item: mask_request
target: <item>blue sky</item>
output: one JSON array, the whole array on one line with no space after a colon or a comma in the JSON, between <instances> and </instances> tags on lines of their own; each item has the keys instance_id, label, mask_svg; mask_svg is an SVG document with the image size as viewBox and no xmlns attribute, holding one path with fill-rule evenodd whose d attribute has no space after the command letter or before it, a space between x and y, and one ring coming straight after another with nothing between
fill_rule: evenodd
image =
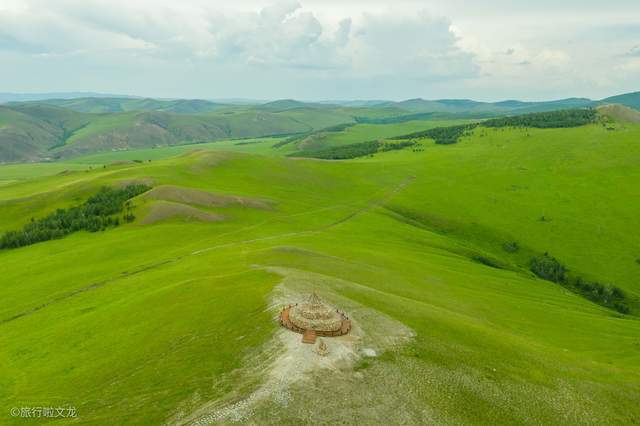
<instances>
[{"instance_id":1,"label":"blue sky","mask_svg":"<svg viewBox=\"0 0 640 426\"><path fill-rule=\"evenodd\" d=\"M94 91L159 97L276 99L293 98L309 100L336 99L470 98L484 100L515 98L533 100L580 96L599 98L640 89L640 1L505 1L428 1L400 0L390 1L312 0L255 1L155 0L1 0L0 11L0 92Z\"/></svg>"}]
</instances>

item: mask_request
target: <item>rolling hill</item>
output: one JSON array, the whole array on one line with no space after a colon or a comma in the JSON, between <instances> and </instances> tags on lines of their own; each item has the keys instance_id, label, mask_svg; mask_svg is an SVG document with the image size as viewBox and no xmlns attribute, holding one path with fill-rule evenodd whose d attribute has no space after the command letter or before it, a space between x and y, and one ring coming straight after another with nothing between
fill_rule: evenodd
<instances>
[{"instance_id":1,"label":"rolling hill","mask_svg":"<svg viewBox=\"0 0 640 426\"><path fill-rule=\"evenodd\" d=\"M242 108L218 113L182 114L160 111L133 111L114 113L91 114L39 103L27 103L0 107L0 162L14 162L58 159L95 152L155 147L229 139L250 138L308 132L312 130L355 120L347 113L333 110L296 109L279 112L273 112Z\"/></svg>"},{"instance_id":2,"label":"rolling hill","mask_svg":"<svg viewBox=\"0 0 640 426\"><path fill-rule=\"evenodd\" d=\"M602 107L593 121L572 127L480 126L465 130L453 144L437 144L429 134L414 138L417 145L344 161L292 158L290 143L276 148L272 139L210 143L191 153L177 146L116 152L67 162L0 166L0 233L17 230L58 210L80 205L106 186L116 189L139 183L153 188L132 199L134 220L97 232L78 231L58 239L0 251L0 410L48 404L74 406L80 423L156 424L263 423L338 423L349 417L361 424L634 424L640 414L640 281L640 190L640 124L629 121L629 111ZM322 358L300 342L301 336L279 327L276 317L284 305L301 301L312 291L349 314L355 328L344 338L326 338L329 355ZM334 147L414 132L412 123L347 126L331 135ZM575 281L544 280L533 259L554 257ZM622 314L600 297L597 282L606 294L617 288L631 310ZM3 108L4 120L33 120L28 114ZM157 126L171 128L174 115L161 113ZM68 146L84 142L86 126L74 133ZM9 425L24 419L6 418Z\"/></svg>"},{"instance_id":3,"label":"rolling hill","mask_svg":"<svg viewBox=\"0 0 640 426\"><path fill-rule=\"evenodd\" d=\"M232 105L200 100L159 100L146 98L92 97L41 100L28 102L13 102L0 107L0 162L47 161L99 152L207 142L226 139L251 138L293 134L307 146L314 149L333 147L333 126L367 125L378 126L394 125L421 130L416 127L425 124L424 129L431 127L427 122L482 120L494 117L577 108L585 108L614 103L639 108L637 92L595 101L583 98L574 98L543 102L527 102L512 100L497 102L482 102L460 99L425 100L417 98L400 102L370 101L331 103L314 103L285 99L257 105ZM383 131L381 137L396 136ZM359 137L356 142L367 142Z\"/></svg>"}]
</instances>

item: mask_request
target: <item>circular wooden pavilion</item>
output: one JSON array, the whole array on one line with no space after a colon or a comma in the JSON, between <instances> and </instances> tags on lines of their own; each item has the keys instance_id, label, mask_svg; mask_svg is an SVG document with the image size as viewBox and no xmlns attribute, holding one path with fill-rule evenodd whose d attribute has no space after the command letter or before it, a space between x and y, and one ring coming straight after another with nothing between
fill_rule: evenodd
<instances>
[{"instance_id":1,"label":"circular wooden pavilion","mask_svg":"<svg viewBox=\"0 0 640 426\"><path fill-rule=\"evenodd\" d=\"M351 329L351 322L346 314L328 305L314 292L306 302L287 306L281 311L279 320L282 326L292 331L299 333L303 335L302 343L314 343L317 336L334 337L347 334Z\"/></svg>"}]
</instances>

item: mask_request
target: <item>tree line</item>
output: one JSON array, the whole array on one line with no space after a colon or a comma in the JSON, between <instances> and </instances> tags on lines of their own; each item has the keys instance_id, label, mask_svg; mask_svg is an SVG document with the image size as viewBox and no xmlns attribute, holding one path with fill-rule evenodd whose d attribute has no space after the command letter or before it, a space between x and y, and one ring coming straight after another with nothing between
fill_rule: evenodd
<instances>
[{"instance_id":1,"label":"tree line","mask_svg":"<svg viewBox=\"0 0 640 426\"><path fill-rule=\"evenodd\" d=\"M456 143L461 136L468 135L477 125L477 123L472 123L470 124L442 127L438 127L422 131L407 134L390 138L394 140L419 139L424 138L433 138L436 144L451 144Z\"/></svg>"},{"instance_id":2,"label":"tree line","mask_svg":"<svg viewBox=\"0 0 640 426\"><path fill-rule=\"evenodd\" d=\"M595 121L597 117L597 113L595 109L591 108L583 109L572 109L544 112L496 118L482 122L481 125L487 127L523 127L546 128L560 128L577 127L591 123Z\"/></svg>"},{"instance_id":3,"label":"tree line","mask_svg":"<svg viewBox=\"0 0 640 426\"><path fill-rule=\"evenodd\" d=\"M380 151L400 150L406 147L415 145L415 141L405 141L396 143L382 142L377 140L332 147L316 151L300 152L290 154L289 156L317 158L324 159L332 159L337 160L350 159L372 155Z\"/></svg>"},{"instance_id":4,"label":"tree line","mask_svg":"<svg viewBox=\"0 0 640 426\"><path fill-rule=\"evenodd\" d=\"M446 145L457 143L461 137L470 135L475 128L479 126L494 128L507 127L562 128L580 126L594 122L597 117L597 111L591 107L583 109L573 109L534 113L490 119L483 122L433 128L389 138L389 140L404 142L391 144L378 141L369 141L312 151L290 154L291 156L321 158L326 159L348 159L371 155L381 150L401 149L416 144L415 140L427 138L433 139L436 144ZM314 134L325 132L340 132L356 123L345 123L325 128L316 132L309 132L292 136L272 146L278 148L290 143L300 141ZM378 119L365 119L361 117L354 117L358 123L371 123ZM411 117L415 120L420 114L406 116L391 117L391 119Z\"/></svg>"},{"instance_id":5,"label":"tree line","mask_svg":"<svg viewBox=\"0 0 640 426\"><path fill-rule=\"evenodd\" d=\"M430 119L434 117L434 112L428 112L426 113L417 113L394 116L384 117L373 117L355 116L354 118L357 123L364 124L394 124L417 120L426 120Z\"/></svg>"},{"instance_id":6,"label":"tree line","mask_svg":"<svg viewBox=\"0 0 640 426\"><path fill-rule=\"evenodd\" d=\"M58 239L77 231L84 230L91 232L102 231L119 225L121 220L125 222L131 222L136 219L132 212L133 206L130 199L150 189L150 187L140 184L135 184L117 189L104 187L97 193L80 205L64 209L58 209L45 217L37 220L33 218L20 230L6 232L0 239L0 249L12 249L54 239Z\"/></svg>"},{"instance_id":7,"label":"tree line","mask_svg":"<svg viewBox=\"0 0 640 426\"><path fill-rule=\"evenodd\" d=\"M568 272L567 268L563 265L555 258L546 253L543 255L532 258L530 262L530 270L540 278L559 284L571 291L584 297L600 305L617 311L623 314L629 314L631 310L629 306L631 302L630 297L622 290L617 287L591 281L579 276L571 276Z\"/></svg>"},{"instance_id":8,"label":"tree line","mask_svg":"<svg viewBox=\"0 0 640 426\"><path fill-rule=\"evenodd\" d=\"M477 123L434 128L393 137L392 140L400 140L430 138L434 140L436 144L452 144L457 143L460 137L469 135L472 130L478 126L493 128L514 127L555 128L561 128L576 127L595 122L597 117L596 109L590 108L584 109L573 109L534 113L496 118Z\"/></svg>"}]
</instances>

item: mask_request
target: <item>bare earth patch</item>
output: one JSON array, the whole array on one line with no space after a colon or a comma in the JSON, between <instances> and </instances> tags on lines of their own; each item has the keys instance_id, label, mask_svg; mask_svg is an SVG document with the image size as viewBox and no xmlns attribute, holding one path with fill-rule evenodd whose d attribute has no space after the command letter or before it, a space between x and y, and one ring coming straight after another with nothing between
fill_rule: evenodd
<instances>
[{"instance_id":1,"label":"bare earth patch","mask_svg":"<svg viewBox=\"0 0 640 426\"><path fill-rule=\"evenodd\" d=\"M258 365L253 372L267 371L263 383L247 396L231 395L223 400L206 403L189 415L172 419L169 424L183 424L202 425L224 423L271 424L270 417L273 407L287 411L301 400L312 398L319 385L328 391L339 382L334 379L338 377L357 377L362 375L354 369L361 358L374 357L396 346L408 342L414 335L413 331L402 324L378 312L360 305L333 292L326 281L341 281L321 275L285 268L267 268L285 277L275 291L270 308L274 315L275 322L281 308L286 304L305 300L313 289L318 289L326 301L348 312L353 322L353 327L350 333L344 336L323 339L328 348L328 355L322 356L314 351L315 345L301 343L301 335L285 329L279 329L263 351L260 360L248 360L246 365ZM318 378L325 378L322 383L317 383ZM341 285L345 282L334 282L333 285Z\"/></svg>"},{"instance_id":2,"label":"bare earth patch","mask_svg":"<svg viewBox=\"0 0 640 426\"><path fill-rule=\"evenodd\" d=\"M261 425L270 424L412 425L429 424L437 425L464 424L474 417L472 401L481 400L494 408L482 418L489 424L505 423L505 419L528 419L524 424L605 424L607 417L585 395L602 385L587 382L575 386L560 380L551 385L531 383L503 373L504 366L497 363L480 369L464 365L450 366L433 363L407 352L415 338L414 332L403 324L375 310L339 295L338 290L347 288L371 291L360 284L320 274L280 267L266 268L284 277L280 285L275 288L269 309L274 315L274 323L280 309L288 303L305 300L310 291L317 290L326 301L347 312L353 322L352 334L336 338L324 338L330 354L322 356L313 351L314 345L301 344L301 335L281 328L267 345L245 360L243 369L235 372L234 391L223 398L203 402L197 394L183 404L174 417L168 420L167 424L190 425L231 424ZM434 340L428 350L443 358L457 348ZM470 406L461 406L456 399L460 395L468 395Z\"/></svg>"},{"instance_id":3,"label":"bare earth patch","mask_svg":"<svg viewBox=\"0 0 640 426\"><path fill-rule=\"evenodd\" d=\"M207 212L187 205L175 203L163 202L159 202L150 206L149 210L140 222L142 224L150 224L169 219L180 219L193 221L214 222L222 221L226 218L222 215Z\"/></svg>"},{"instance_id":4,"label":"bare earth patch","mask_svg":"<svg viewBox=\"0 0 640 426\"><path fill-rule=\"evenodd\" d=\"M239 206L258 209L268 210L272 208L272 203L268 201L263 200L237 196L212 193L207 191L191 188L168 185L162 185L154 188L143 196L147 199L170 201L187 204L192 204L210 207L218 207Z\"/></svg>"}]
</instances>

